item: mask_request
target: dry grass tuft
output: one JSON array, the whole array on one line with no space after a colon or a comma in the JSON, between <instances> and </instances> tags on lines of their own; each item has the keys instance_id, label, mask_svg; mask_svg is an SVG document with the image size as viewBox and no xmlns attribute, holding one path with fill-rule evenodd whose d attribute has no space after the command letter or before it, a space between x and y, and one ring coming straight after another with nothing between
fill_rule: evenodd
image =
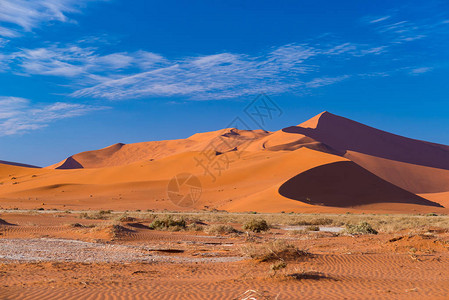
<instances>
[{"instance_id":1,"label":"dry grass tuft","mask_svg":"<svg viewBox=\"0 0 449 300\"><path fill-rule=\"evenodd\" d=\"M309 252L305 250L301 250L295 247L295 246L284 241L276 241L265 244L251 245L244 246L243 250L244 254L260 262L289 261L294 261L306 258L312 256Z\"/></svg>"},{"instance_id":2,"label":"dry grass tuft","mask_svg":"<svg viewBox=\"0 0 449 300\"><path fill-rule=\"evenodd\" d=\"M206 231L209 234L226 234L239 233L239 231L233 227L229 225L223 225L215 224L217 225L212 225L207 228Z\"/></svg>"},{"instance_id":3,"label":"dry grass tuft","mask_svg":"<svg viewBox=\"0 0 449 300\"><path fill-rule=\"evenodd\" d=\"M269 230L269 226L265 219L253 219L243 224L243 229L248 230L254 232L258 232L256 233L267 231Z\"/></svg>"},{"instance_id":4,"label":"dry grass tuft","mask_svg":"<svg viewBox=\"0 0 449 300\"><path fill-rule=\"evenodd\" d=\"M350 234L356 235L361 234L378 234L378 232L374 229L372 227L369 223L366 222L362 222L356 225L347 224L346 227L346 232Z\"/></svg>"}]
</instances>

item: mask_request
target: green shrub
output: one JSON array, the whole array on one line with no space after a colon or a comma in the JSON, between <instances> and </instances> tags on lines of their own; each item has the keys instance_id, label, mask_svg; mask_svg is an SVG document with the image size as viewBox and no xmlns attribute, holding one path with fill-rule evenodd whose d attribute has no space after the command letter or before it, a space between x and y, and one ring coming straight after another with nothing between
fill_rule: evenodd
<instances>
[{"instance_id":1,"label":"green shrub","mask_svg":"<svg viewBox=\"0 0 449 300\"><path fill-rule=\"evenodd\" d=\"M243 229L248 230L254 232L258 232L267 231L269 230L269 226L267 222L265 220L261 219L252 219L243 225Z\"/></svg>"},{"instance_id":2,"label":"green shrub","mask_svg":"<svg viewBox=\"0 0 449 300\"><path fill-rule=\"evenodd\" d=\"M186 228L186 222L183 218L179 219L175 219L174 220L172 216L166 216L168 217L161 218L157 218L148 226L152 229L161 230L169 230L178 231Z\"/></svg>"},{"instance_id":3,"label":"green shrub","mask_svg":"<svg viewBox=\"0 0 449 300\"><path fill-rule=\"evenodd\" d=\"M378 234L378 232L374 229L372 227L369 223L365 222L360 222L362 223L356 224L358 225L346 224L346 231L350 234Z\"/></svg>"}]
</instances>

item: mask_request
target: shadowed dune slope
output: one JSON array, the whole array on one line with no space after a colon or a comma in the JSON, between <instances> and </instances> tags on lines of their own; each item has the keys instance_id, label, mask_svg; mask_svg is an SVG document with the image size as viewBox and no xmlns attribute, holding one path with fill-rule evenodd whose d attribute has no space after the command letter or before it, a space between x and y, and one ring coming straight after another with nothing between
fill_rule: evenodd
<instances>
[{"instance_id":1,"label":"shadowed dune slope","mask_svg":"<svg viewBox=\"0 0 449 300\"><path fill-rule=\"evenodd\" d=\"M343 117L338 116L325 112L300 125L284 128L283 131L287 133L298 134L307 136L323 143L334 149L341 151L352 151L396 161L436 168L449 170L449 146L411 139L393 134L370 127Z\"/></svg>"},{"instance_id":2,"label":"shadowed dune slope","mask_svg":"<svg viewBox=\"0 0 449 300\"><path fill-rule=\"evenodd\" d=\"M404 203L442 207L440 204L430 201L400 188L376 176L353 162L343 161L319 166L299 174L286 182L279 188L279 193L285 197L310 204L327 206L346 207L378 203Z\"/></svg>"}]
</instances>

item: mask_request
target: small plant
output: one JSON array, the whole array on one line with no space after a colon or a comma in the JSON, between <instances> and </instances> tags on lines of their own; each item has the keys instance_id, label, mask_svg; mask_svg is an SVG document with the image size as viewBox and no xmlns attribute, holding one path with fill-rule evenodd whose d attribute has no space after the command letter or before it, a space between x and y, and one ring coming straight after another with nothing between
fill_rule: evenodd
<instances>
[{"instance_id":1,"label":"small plant","mask_svg":"<svg viewBox=\"0 0 449 300\"><path fill-rule=\"evenodd\" d=\"M120 216L118 220L121 222L132 222L136 221L136 218L131 217L125 214L121 216Z\"/></svg>"},{"instance_id":2,"label":"small plant","mask_svg":"<svg viewBox=\"0 0 449 300\"><path fill-rule=\"evenodd\" d=\"M378 232L374 229L372 227L369 223L365 222L360 222L362 223L356 224L358 225L346 224L346 231L350 234L355 234L353 235L360 234L378 234Z\"/></svg>"},{"instance_id":3,"label":"small plant","mask_svg":"<svg viewBox=\"0 0 449 300\"><path fill-rule=\"evenodd\" d=\"M320 227L316 225L311 225L305 228L307 229L305 230L310 231L320 231Z\"/></svg>"},{"instance_id":4,"label":"small plant","mask_svg":"<svg viewBox=\"0 0 449 300\"><path fill-rule=\"evenodd\" d=\"M267 231L269 230L269 226L267 222L265 220L261 219L254 219L248 222L243 225L243 229L258 233L260 232Z\"/></svg>"},{"instance_id":5,"label":"small plant","mask_svg":"<svg viewBox=\"0 0 449 300\"><path fill-rule=\"evenodd\" d=\"M275 272L279 270L283 269L287 267L287 264L283 261L279 261L274 263L270 266L270 269Z\"/></svg>"},{"instance_id":6,"label":"small plant","mask_svg":"<svg viewBox=\"0 0 449 300\"><path fill-rule=\"evenodd\" d=\"M439 216L435 213L429 213L427 214L425 215L427 216Z\"/></svg>"}]
</instances>

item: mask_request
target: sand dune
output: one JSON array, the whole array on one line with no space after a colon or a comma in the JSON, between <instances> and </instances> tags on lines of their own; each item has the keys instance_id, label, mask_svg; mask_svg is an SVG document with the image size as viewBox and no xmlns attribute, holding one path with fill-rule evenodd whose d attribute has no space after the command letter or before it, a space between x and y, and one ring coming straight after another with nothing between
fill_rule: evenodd
<instances>
[{"instance_id":1,"label":"sand dune","mask_svg":"<svg viewBox=\"0 0 449 300\"><path fill-rule=\"evenodd\" d=\"M355 152L351 151L347 151L345 157L349 159L385 180L413 193L433 193L449 191L449 170L428 167L412 164L386 159Z\"/></svg>"},{"instance_id":2,"label":"sand dune","mask_svg":"<svg viewBox=\"0 0 449 300\"><path fill-rule=\"evenodd\" d=\"M60 163L41 169L10 164L0 164L0 207L15 207L30 208L45 207L84 209L166 209L175 210L222 209L232 211L255 211L274 212L287 211L330 212L344 209L404 212L437 210L444 211L449 198L449 154L449 147L402 137L375 129L347 119L324 112L299 125L272 132L231 128L197 134L185 139L125 144L119 143L102 149L75 154ZM167 186L171 179L179 173L191 173L198 177L202 185L202 195L199 201L190 207L185 208L174 205L167 196ZM206 157L214 162L219 161L227 166L219 168L211 164L205 171L197 161ZM433 198L435 193L439 193L439 197Z\"/></svg>"},{"instance_id":3,"label":"sand dune","mask_svg":"<svg viewBox=\"0 0 449 300\"><path fill-rule=\"evenodd\" d=\"M147 142L128 144L118 143L102 149L84 152L74 155L61 162L46 168L63 169L97 168L126 165L145 160L154 160L185 152L202 151L205 149L213 149L221 152L225 152L269 134L270 133L262 130L240 130L233 128L229 128L212 132L202 133L196 134L186 139Z\"/></svg>"},{"instance_id":4,"label":"sand dune","mask_svg":"<svg viewBox=\"0 0 449 300\"><path fill-rule=\"evenodd\" d=\"M382 158L413 164L449 170L449 146L422 141L407 138L376 129L342 117L334 115L328 112L324 112L316 117L298 126L294 126L283 129L284 132L295 134L306 135L335 149L342 151L352 151Z\"/></svg>"},{"instance_id":5,"label":"sand dune","mask_svg":"<svg viewBox=\"0 0 449 300\"><path fill-rule=\"evenodd\" d=\"M9 165L24 167L31 168L40 168L40 167L32 165L19 163L14 162L4 161L0 160L0 164Z\"/></svg>"}]
</instances>

